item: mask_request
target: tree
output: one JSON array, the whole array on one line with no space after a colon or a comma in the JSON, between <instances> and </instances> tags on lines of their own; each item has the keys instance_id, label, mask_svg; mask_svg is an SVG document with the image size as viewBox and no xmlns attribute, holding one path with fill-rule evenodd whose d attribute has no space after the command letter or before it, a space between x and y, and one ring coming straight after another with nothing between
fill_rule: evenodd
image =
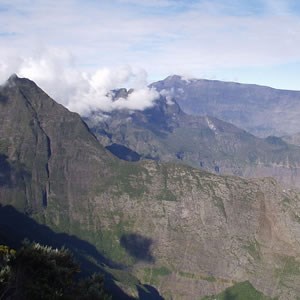
<instances>
[{"instance_id":1,"label":"tree","mask_svg":"<svg viewBox=\"0 0 300 300\"><path fill-rule=\"evenodd\" d=\"M52 300L57 299L80 299L84 300L93 299L105 300L110 298L104 291L103 282L103 278L100 274L81 281L76 280L76 275L81 272L79 266L74 260L72 253L68 250L64 248L60 249L56 249L36 243L31 243L27 242L17 251L10 249L6 246L0 246L0 300L5 299L16 299L20 300L27 299L33 300L38 299Z\"/></svg>"}]
</instances>

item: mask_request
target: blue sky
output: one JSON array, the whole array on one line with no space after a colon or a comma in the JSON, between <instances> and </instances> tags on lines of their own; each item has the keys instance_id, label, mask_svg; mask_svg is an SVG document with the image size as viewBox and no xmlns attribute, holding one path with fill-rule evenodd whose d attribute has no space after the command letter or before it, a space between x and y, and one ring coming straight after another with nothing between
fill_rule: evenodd
<instances>
[{"instance_id":1,"label":"blue sky","mask_svg":"<svg viewBox=\"0 0 300 300\"><path fill-rule=\"evenodd\" d=\"M129 82L135 85L161 79L171 74L179 74L188 77L213 79L261 84L280 88L300 90L300 2L295 0L222 0L146 0L64 0L60 1L44 0L0 0L0 80L4 81L9 74L14 72L34 79L57 97L71 97L61 83L66 83L70 91L73 84L78 84L75 79L69 79L73 74L77 79L91 77L102 70L112 70L116 72L128 69L130 74L122 81L115 83L125 85ZM55 80L59 80L61 95L58 91L51 92L57 84Z\"/></svg>"}]
</instances>

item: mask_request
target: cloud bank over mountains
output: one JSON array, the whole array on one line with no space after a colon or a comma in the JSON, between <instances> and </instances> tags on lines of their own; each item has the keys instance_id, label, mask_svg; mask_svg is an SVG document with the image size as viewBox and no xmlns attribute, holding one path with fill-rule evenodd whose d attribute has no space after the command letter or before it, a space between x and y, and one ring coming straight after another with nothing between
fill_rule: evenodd
<instances>
[{"instance_id":1,"label":"cloud bank over mountains","mask_svg":"<svg viewBox=\"0 0 300 300\"><path fill-rule=\"evenodd\" d=\"M49 49L34 57L24 58L17 57L0 62L0 78L3 82L13 73L17 73L18 76L28 78L34 81L52 97L72 111L80 114L85 117L94 111L100 110L104 112L108 112L118 109L141 110L152 106L155 100L160 96L158 92L152 88L147 88L147 74L143 69L133 68L127 65L113 68L101 68L92 72L81 72L75 65L75 60L69 52L53 48ZM129 87L135 89L125 98L120 98L114 101L112 90L123 87Z\"/></svg>"},{"instance_id":2,"label":"cloud bank over mountains","mask_svg":"<svg viewBox=\"0 0 300 300\"><path fill-rule=\"evenodd\" d=\"M231 1L219 0L121 0L99 1L67 0L58 1L0 0L0 62L6 61L6 57L35 57L46 49L55 48L72 53L80 70L93 73L108 66L115 69L120 65L126 65L147 70L152 82L172 74L184 74L188 76L271 85L272 87L299 89L300 51L300 36L297 31L300 26L300 2L295 0L235 0ZM17 66L23 62L18 59L11 64ZM16 67L11 67L11 73L15 71Z\"/></svg>"}]
</instances>

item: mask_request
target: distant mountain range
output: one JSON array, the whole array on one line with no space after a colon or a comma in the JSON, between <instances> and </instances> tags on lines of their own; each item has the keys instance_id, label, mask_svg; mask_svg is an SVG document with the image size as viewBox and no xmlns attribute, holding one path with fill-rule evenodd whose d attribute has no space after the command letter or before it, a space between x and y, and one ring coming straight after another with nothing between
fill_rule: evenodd
<instances>
[{"instance_id":1,"label":"distant mountain range","mask_svg":"<svg viewBox=\"0 0 300 300\"><path fill-rule=\"evenodd\" d=\"M288 143L300 146L300 131L299 133L293 134L294 135L283 136L282 139Z\"/></svg>"},{"instance_id":2,"label":"distant mountain range","mask_svg":"<svg viewBox=\"0 0 300 300\"><path fill-rule=\"evenodd\" d=\"M32 81L12 76L0 91L0 242L8 243L16 237L28 236L39 241L48 237L48 242L56 245L64 241L85 259L86 268L103 270L109 278L112 290L123 290L122 297L116 293L115 299L197 299L209 296L220 299L233 292L243 296L256 295L262 299L277 297L281 299L296 299L300 294L300 194L296 191L284 189L273 178L247 179L231 176L221 176L181 164L163 163L153 160L130 162L118 159L103 147L80 117L55 102ZM279 139L261 140L231 125L210 117L190 117L183 113L176 104L170 105L161 98L159 104L146 112L123 116L132 118L135 142L142 143L135 135L160 142L181 128L189 128L183 134L177 135L176 139L188 134L188 130L194 127L195 132L200 132L195 143L203 138L233 149L239 149L240 140L250 140L247 145L258 142L266 149L278 149L279 153L288 146ZM114 117L110 116L116 123L120 137L125 136L129 129ZM106 134L109 127L94 130L108 139L113 138ZM179 161L187 153L177 153ZM235 137L235 143L223 136ZM155 149L150 153L155 159Z\"/></svg>"},{"instance_id":3,"label":"distant mountain range","mask_svg":"<svg viewBox=\"0 0 300 300\"><path fill-rule=\"evenodd\" d=\"M151 85L159 91L165 90L171 93L184 112L195 115L208 115L229 122L254 134L261 137L266 137L270 135L274 135L278 136L294 134L299 132L300 124L300 91L279 90L268 87L248 84L242 84L231 82L226 82L213 80L193 79L185 79L180 76L175 75L168 77L164 80L156 82Z\"/></svg>"},{"instance_id":4,"label":"distant mountain range","mask_svg":"<svg viewBox=\"0 0 300 300\"><path fill-rule=\"evenodd\" d=\"M235 175L245 177L262 177L271 176L288 186L300 187L300 147L289 144L279 137L271 136L264 138L259 138L231 124L210 116L201 116L189 115L183 112L175 99L172 103L165 97L161 96L154 106L143 111L114 111L104 116L102 112L95 112L90 117L84 119L102 144L107 146L110 151L120 158L127 160L152 159L161 161L182 163L215 173ZM116 98L120 95L127 98L126 89L115 91Z\"/></svg>"}]
</instances>

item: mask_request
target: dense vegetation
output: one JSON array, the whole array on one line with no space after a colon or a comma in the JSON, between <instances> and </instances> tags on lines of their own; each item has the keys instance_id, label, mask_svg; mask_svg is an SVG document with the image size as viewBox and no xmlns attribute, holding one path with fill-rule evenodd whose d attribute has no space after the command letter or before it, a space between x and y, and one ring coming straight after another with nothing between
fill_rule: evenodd
<instances>
[{"instance_id":1,"label":"dense vegetation","mask_svg":"<svg viewBox=\"0 0 300 300\"><path fill-rule=\"evenodd\" d=\"M74 299L87 300L91 299L100 300L108 300L112 298L105 293L103 285L103 277L100 275L94 275L88 278L80 279L80 269L78 264L74 261L72 253L66 249L56 249L36 243L25 242L21 248L16 251L4 245L0 245L0 299L61 299Z\"/></svg>"}]
</instances>

